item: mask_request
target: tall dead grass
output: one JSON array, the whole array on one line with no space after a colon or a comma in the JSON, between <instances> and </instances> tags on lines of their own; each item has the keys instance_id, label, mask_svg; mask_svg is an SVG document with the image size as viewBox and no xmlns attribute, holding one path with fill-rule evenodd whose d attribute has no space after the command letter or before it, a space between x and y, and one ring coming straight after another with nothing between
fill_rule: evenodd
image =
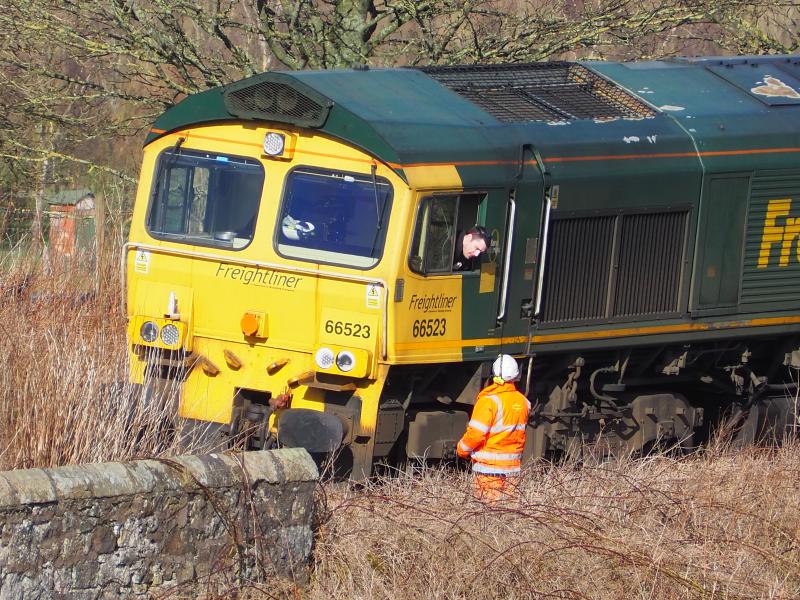
<instances>
[{"instance_id":1,"label":"tall dead grass","mask_svg":"<svg viewBox=\"0 0 800 600\"><path fill-rule=\"evenodd\" d=\"M800 598L800 445L792 443L781 448L728 451L720 445L686 458L654 457L531 468L523 474L516 497L490 506L472 497L470 474L430 468L412 476L401 473L352 490L340 484L323 484L311 582L235 589L241 597L342 598L440 598L691 599ZM125 379L125 324L115 284L96 292L91 282L99 279L85 269L57 272L32 262L21 261L0 273L0 470L175 454L157 433L173 408L166 404L137 402L127 386L110 385Z\"/></svg>"},{"instance_id":2,"label":"tall dead grass","mask_svg":"<svg viewBox=\"0 0 800 600\"><path fill-rule=\"evenodd\" d=\"M327 488L327 522L319 529L313 582L305 595L309 598L450 598L683 599L800 598L800 445L791 444L776 450L752 449L730 453L720 447L680 460L662 456L639 460L625 459L601 463L530 469L523 474L516 497L491 506L472 497L469 475L431 469L414 478L403 475L371 484L361 491Z\"/></svg>"},{"instance_id":3,"label":"tall dead grass","mask_svg":"<svg viewBox=\"0 0 800 600\"><path fill-rule=\"evenodd\" d=\"M0 269L0 460L0 470L126 459L172 453L158 434L173 407L157 403L145 404L136 389L126 384L125 318L121 309L119 285L96 286L101 279L91 266L71 264L53 265L28 258L18 258ZM118 282L111 265L102 279Z\"/></svg>"}]
</instances>

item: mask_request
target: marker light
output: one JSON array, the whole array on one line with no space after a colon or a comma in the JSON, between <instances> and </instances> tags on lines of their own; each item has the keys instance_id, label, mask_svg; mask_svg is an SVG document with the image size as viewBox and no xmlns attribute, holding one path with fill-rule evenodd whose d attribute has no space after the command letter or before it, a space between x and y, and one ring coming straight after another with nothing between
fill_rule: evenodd
<instances>
[{"instance_id":1,"label":"marker light","mask_svg":"<svg viewBox=\"0 0 800 600\"><path fill-rule=\"evenodd\" d=\"M162 328L161 333L161 338L164 343L169 346L173 346L177 344L180 338L180 334L178 329L175 325L171 324L167 324Z\"/></svg>"},{"instance_id":2,"label":"marker light","mask_svg":"<svg viewBox=\"0 0 800 600\"><path fill-rule=\"evenodd\" d=\"M334 364L335 360L334 354L331 349L326 347L321 347L315 354L315 362L320 369L328 369Z\"/></svg>"},{"instance_id":3,"label":"marker light","mask_svg":"<svg viewBox=\"0 0 800 600\"><path fill-rule=\"evenodd\" d=\"M240 326L243 333L247 336L253 336L258 333L259 325L259 321L257 315L250 312L246 312L242 317L240 321Z\"/></svg>"},{"instance_id":4,"label":"marker light","mask_svg":"<svg viewBox=\"0 0 800 600\"><path fill-rule=\"evenodd\" d=\"M147 321L142 324L140 329L140 333L141 337L145 342L151 343L157 340L159 329L157 324L151 321Z\"/></svg>"},{"instance_id":5,"label":"marker light","mask_svg":"<svg viewBox=\"0 0 800 600\"><path fill-rule=\"evenodd\" d=\"M282 134L274 132L268 132L264 138L263 147L265 153L270 156L279 156L283 154L285 147L285 136Z\"/></svg>"},{"instance_id":6,"label":"marker light","mask_svg":"<svg viewBox=\"0 0 800 600\"><path fill-rule=\"evenodd\" d=\"M356 361L354 354L351 352L346 350L342 350L336 357L336 364L339 369L343 372L349 372L355 367Z\"/></svg>"}]
</instances>

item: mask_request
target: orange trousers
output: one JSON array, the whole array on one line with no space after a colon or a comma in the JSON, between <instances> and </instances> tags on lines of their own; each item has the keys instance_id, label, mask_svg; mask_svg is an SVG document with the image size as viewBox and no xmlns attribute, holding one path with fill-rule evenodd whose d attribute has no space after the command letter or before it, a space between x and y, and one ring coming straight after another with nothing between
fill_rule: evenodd
<instances>
[{"instance_id":1,"label":"orange trousers","mask_svg":"<svg viewBox=\"0 0 800 600\"><path fill-rule=\"evenodd\" d=\"M517 488L518 480L518 476L503 476L478 473L474 473L474 494L476 498L493 502L505 498L511 498L515 493Z\"/></svg>"}]
</instances>

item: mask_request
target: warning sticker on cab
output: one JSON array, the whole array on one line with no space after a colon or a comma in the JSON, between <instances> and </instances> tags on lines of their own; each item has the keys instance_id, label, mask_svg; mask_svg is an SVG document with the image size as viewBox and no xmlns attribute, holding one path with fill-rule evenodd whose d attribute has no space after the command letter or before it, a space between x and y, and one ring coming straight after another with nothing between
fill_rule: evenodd
<instances>
[{"instance_id":1,"label":"warning sticker on cab","mask_svg":"<svg viewBox=\"0 0 800 600\"><path fill-rule=\"evenodd\" d=\"M366 308L380 308L381 304L381 297L382 289L380 285L374 284L368 284L366 290Z\"/></svg>"},{"instance_id":2,"label":"warning sticker on cab","mask_svg":"<svg viewBox=\"0 0 800 600\"><path fill-rule=\"evenodd\" d=\"M150 256L150 251L146 250L137 250L135 254L134 263L134 272L142 274L149 274Z\"/></svg>"}]
</instances>

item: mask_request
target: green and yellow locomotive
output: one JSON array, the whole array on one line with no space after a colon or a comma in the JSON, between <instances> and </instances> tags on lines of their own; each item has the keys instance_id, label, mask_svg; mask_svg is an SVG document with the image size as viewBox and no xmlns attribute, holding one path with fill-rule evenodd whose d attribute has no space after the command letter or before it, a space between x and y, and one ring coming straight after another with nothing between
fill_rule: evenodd
<instances>
[{"instance_id":1,"label":"green and yellow locomotive","mask_svg":"<svg viewBox=\"0 0 800 600\"><path fill-rule=\"evenodd\" d=\"M638 63L567 63L266 73L186 98L159 118L146 140L141 179L125 256L132 380L180 385L179 414L190 428L205 424L228 437L250 432L249 445L294 444L321 451L342 445L357 478L369 475L374 461L386 457L448 457L462 433L488 365L501 351L522 359L522 386L533 403L528 449L533 456L551 456L586 441L601 441L612 450L638 450L663 440L691 447L722 414L738 416L744 438L788 426L793 369L800 367L800 57L753 57ZM476 224L490 232L490 244L473 271L453 268L457 238Z\"/></svg>"}]
</instances>

